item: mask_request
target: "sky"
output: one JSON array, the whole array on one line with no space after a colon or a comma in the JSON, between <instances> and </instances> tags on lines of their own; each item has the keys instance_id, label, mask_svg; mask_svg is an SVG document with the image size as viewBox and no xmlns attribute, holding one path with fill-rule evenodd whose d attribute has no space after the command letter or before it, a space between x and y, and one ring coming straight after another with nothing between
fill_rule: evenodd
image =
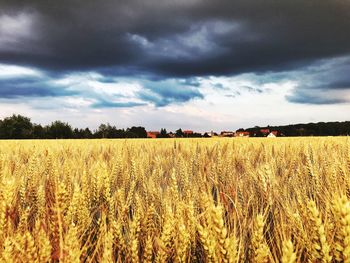
<instances>
[{"instance_id":1,"label":"sky","mask_svg":"<svg viewBox=\"0 0 350 263\"><path fill-rule=\"evenodd\" d=\"M173 131L179 128L206 131L234 130L247 127L326 121L349 121L350 102L350 0L264 0L260 1L254 0L142 0L62 0L58 1L36 0L0 0L0 118L16 114L28 116L36 123L47 124L58 119L80 128L87 127L94 129L101 123L109 123L118 127L143 126L150 130L165 128Z\"/></svg>"}]
</instances>

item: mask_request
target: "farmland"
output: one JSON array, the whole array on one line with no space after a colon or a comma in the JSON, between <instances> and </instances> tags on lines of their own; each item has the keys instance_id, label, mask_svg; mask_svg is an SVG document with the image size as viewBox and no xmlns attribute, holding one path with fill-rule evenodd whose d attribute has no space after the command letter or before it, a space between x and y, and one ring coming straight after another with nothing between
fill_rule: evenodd
<instances>
[{"instance_id":1,"label":"farmland","mask_svg":"<svg viewBox=\"0 0 350 263\"><path fill-rule=\"evenodd\" d=\"M345 137L318 137L312 138L247 138L179 139L91 140L66 140L0 141L0 262L7 262L262 262L350 262L350 140Z\"/></svg>"}]
</instances>

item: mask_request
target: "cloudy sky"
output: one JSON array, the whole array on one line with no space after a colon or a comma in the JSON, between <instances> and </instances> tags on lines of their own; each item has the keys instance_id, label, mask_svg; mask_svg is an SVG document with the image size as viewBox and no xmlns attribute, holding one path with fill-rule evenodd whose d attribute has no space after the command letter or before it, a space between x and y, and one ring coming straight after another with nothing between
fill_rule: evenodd
<instances>
[{"instance_id":1,"label":"cloudy sky","mask_svg":"<svg viewBox=\"0 0 350 263\"><path fill-rule=\"evenodd\" d=\"M95 128L102 122L108 122L121 128L133 125L141 125L149 129L167 128L173 130L179 127L201 131L212 130L232 130L242 127L325 121L349 120L350 102L350 1L344 0L263 0L161 0L62 0L58 1L36 0L0 0L0 118L17 113L31 117L34 122L45 124L57 119L69 122L74 126Z\"/></svg>"}]
</instances>

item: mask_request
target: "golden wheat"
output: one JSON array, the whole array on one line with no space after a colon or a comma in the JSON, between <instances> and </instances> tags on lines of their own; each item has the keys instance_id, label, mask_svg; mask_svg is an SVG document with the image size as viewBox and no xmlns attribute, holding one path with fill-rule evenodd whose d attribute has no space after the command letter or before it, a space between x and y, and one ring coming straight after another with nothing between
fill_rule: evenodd
<instances>
[{"instance_id":1,"label":"golden wheat","mask_svg":"<svg viewBox=\"0 0 350 263\"><path fill-rule=\"evenodd\" d=\"M63 140L41 141L0 141L0 262L226 262L350 262L350 140L344 137L330 138L310 138L244 139L240 138L129 140Z\"/></svg>"}]
</instances>

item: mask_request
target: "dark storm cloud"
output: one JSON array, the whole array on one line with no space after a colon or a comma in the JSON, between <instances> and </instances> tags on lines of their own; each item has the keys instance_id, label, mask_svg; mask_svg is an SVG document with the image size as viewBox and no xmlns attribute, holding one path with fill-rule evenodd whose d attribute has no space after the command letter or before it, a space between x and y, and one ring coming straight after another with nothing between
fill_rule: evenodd
<instances>
[{"instance_id":1,"label":"dark storm cloud","mask_svg":"<svg viewBox=\"0 0 350 263\"><path fill-rule=\"evenodd\" d=\"M350 57L343 59L334 59L311 69L306 70L306 72L300 72L291 78L297 79L299 84L295 87L292 93L286 97L287 100L294 103L311 104L337 104L350 102L348 98L343 95L350 90L350 77L349 73L350 65Z\"/></svg>"},{"instance_id":2,"label":"dark storm cloud","mask_svg":"<svg viewBox=\"0 0 350 263\"><path fill-rule=\"evenodd\" d=\"M350 20L348 16L350 9L350 2L334 0L318 1L291 0L281 1L229 0L207 1L203 0L143 1L136 0L120 1L65 0L61 1L28 1L13 0L0 2L1 15L14 16L22 13L29 14L31 35L19 35L20 42L15 42L11 48L0 45L0 61L16 64L26 64L46 69L67 71L74 70L101 70L113 75L142 74L169 77L237 74L244 72L261 72L294 69L319 59L348 54L350 50Z\"/></svg>"},{"instance_id":3,"label":"dark storm cloud","mask_svg":"<svg viewBox=\"0 0 350 263\"><path fill-rule=\"evenodd\" d=\"M340 83L334 82L336 83L330 83L318 86L299 86L295 88L291 94L286 96L286 98L289 102L307 104L337 104L349 102L347 98L343 97L344 92L350 89L350 81L348 84L344 83Z\"/></svg>"},{"instance_id":4,"label":"dark storm cloud","mask_svg":"<svg viewBox=\"0 0 350 263\"><path fill-rule=\"evenodd\" d=\"M292 95L290 95L286 96L286 97L288 101L293 103L310 104L315 104L319 105L328 104L339 104L348 102L346 99L340 96L337 96L337 94L333 94L326 93L322 90L314 89L307 89L309 90L301 89L296 89Z\"/></svg>"}]
</instances>

